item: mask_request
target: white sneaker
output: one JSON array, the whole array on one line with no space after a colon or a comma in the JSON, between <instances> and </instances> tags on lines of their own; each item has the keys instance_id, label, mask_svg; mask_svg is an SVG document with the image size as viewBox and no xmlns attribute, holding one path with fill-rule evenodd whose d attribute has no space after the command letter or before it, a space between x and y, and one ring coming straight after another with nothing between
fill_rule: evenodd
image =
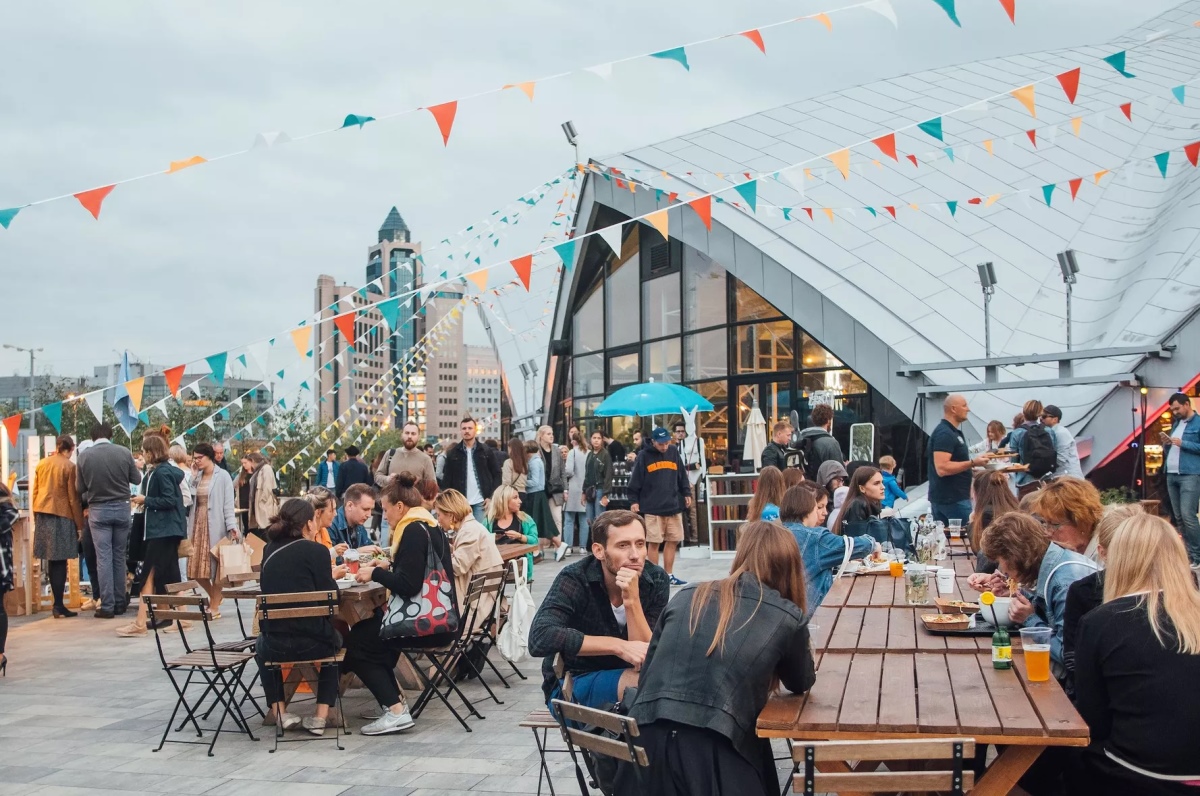
<instances>
[{"instance_id":1,"label":"white sneaker","mask_svg":"<svg viewBox=\"0 0 1200 796\"><path fill-rule=\"evenodd\" d=\"M564 544L560 544L556 549L555 553L555 557L556 561L560 561L567 555L569 548Z\"/></svg>"},{"instance_id":2,"label":"white sneaker","mask_svg":"<svg viewBox=\"0 0 1200 796\"><path fill-rule=\"evenodd\" d=\"M302 724L303 728L313 735L322 737L326 726L326 719L314 716L303 717Z\"/></svg>"},{"instance_id":3,"label":"white sneaker","mask_svg":"<svg viewBox=\"0 0 1200 796\"><path fill-rule=\"evenodd\" d=\"M402 731L412 728L416 724L407 710L398 714L386 709L380 718L362 727L359 732L363 735L382 735Z\"/></svg>"},{"instance_id":4,"label":"white sneaker","mask_svg":"<svg viewBox=\"0 0 1200 796\"><path fill-rule=\"evenodd\" d=\"M295 715L287 712L283 712L279 720L281 726L284 731L290 730L300 726L302 722L301 717Z\"/></svg>"}]
</instances>

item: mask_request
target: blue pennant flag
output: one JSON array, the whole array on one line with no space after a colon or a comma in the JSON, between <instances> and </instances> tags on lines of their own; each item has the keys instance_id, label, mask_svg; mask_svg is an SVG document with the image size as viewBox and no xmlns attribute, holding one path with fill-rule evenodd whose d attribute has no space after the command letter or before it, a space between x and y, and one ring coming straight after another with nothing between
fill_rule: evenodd
<instances>
[{"instance_id":1,"label":"blue pennant flag","mask_svg":"<svg viewBox=\"0 0 1200 796\"><path fill-rule=\"evenodd\" d=\"M688 63L686 53L684 47L677 47L666 50L650 54L650 57L674 61L680 64L686 70L690 71L690 67Z\"/></svg>"},{"instance_id":2,"label":"blue pennant flag","mask_svg":"<svg viewBox=\"0 0 1200 796\"><path fill-rule=\"evenodd\" d=\"M752 212L756 212L757 184L757 180L751 180L734 187L737 192L749 205Z\"/></svg>"},{"instance_id":3,"label":"blue pennant flag","mask_svg":"<svg viewBox=\"0 0 1200 796\"><path fill-rule=\"evenodd\" d=\"M573 267L575 255L576 241L572 239L555 245L553 248L560 258L565 268L570 269Z\"/></svg>"},{"instance_id":4,"label":"blue pennant flag","mask_svg":"<svg viewBox=\"0 0 1200 796\"><path fill-rule=\"evenodd\" d=\"M41 410L45 416L53 426L56 434L61 434L62 430L61 426L62 414L62 401L43 406Z\"/></svg>"},{"instance_id":5,"label":"blue pennant flag","mask_svg":"<svg viewBox=\"0 0 1200 796\"><path fill-rule=\"evenodd\" d=\"M206 357L206 361L210 368L211 372L209 377L218 387L222 387L224 383L225 373L228 355L226 351Z\"/></svg>"}]
</instances>

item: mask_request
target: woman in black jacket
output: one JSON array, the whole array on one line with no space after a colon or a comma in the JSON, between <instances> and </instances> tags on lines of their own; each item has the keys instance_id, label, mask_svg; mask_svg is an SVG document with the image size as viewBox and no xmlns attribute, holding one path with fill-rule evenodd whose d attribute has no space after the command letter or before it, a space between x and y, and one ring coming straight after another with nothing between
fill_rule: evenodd
<instances>
[{"instance_id":1,"label":"woman in black jacket","mask_svg":"<svg viewBox=\"0 0 1200 796\"><path fill-rule=\"evenodd\" d=\"M652 796L706 796L780 793L769 740L756 738L755 727L758 715L781 683L792 693L804 693L816 682L805 611L804 570L793 533L777 524L757 521L743 525L729 578L683 589L662 613L642 667L637 693L628 713L637 720L651 766L639 776L632 767L622 766L616 781L618 793Z\"/></svg>"},{"instance_id":2,"label":"woman in black jacket","mask_svg":"<svg viewBox=\"0 0 1200 796\"><path fill-rule=\"evenodd\" d=\"M335 655L342 645L342 639L334 627L332 617L306 617L293 619L262 619L256 647L256 656L267 701L282 729L287 730L302 724L312 735L323 735L329 710L334 705L338 694L339 674L337 665L322 665L319 669L315 715L302 719L286 711L282 680L278 669L269 670L262 668L265 661L317 660ZM320 530L312 504L304 500L288 500L266 530L269 542L264 549L259 581L262 594L279 594L338 591L328 549L314 539Z\"/></svg>"},{"instance_id":3,"label":"woman in black jacket","mask_svg":"<svg viewBox=\"0 0 1200 796\"><path fill-rule=\"evenodd\" d=\"M850 478L848 491L837 519L832 529L833 533L843 536L843 526L849 523L866 522L881 516L883 510L882 506L885 490L881 471L871 466L858 466Z\"/></svg>"},{"instance_id":4,"label":"woman in black jacket","mask_svg":"<svg viewBox=\"0 0 1200 796\"><path fill-rule=\"evenodd\" d=\"M431 545L449 579L444 597L447 607L458 605L454 588L452 550L449 542L435 519L422 505L422 497L416 486L418 479L413 473L403 472L391 477L381 492L383 509L391 529L391 562L379 561L373 566L362 566L357 575L358 582L380 582L395 596L412 597L421 593L426 576L426 562ZM396 680L394 671L401 649L444 647L455 639L456 633L442 632L416 637L381 639L384 612L378 609L373 616L354 625L349 634L344 668L357 675L383 708L381 715L359 731L365 735L381 735L410 729L414 724Z\"/></svg>"}]
</instances>

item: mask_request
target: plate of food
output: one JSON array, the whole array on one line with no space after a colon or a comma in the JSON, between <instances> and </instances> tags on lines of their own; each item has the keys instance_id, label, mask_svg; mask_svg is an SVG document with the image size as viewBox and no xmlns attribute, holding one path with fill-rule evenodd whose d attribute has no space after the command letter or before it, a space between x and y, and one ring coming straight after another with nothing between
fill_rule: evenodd
<instances>
[{"instance_id":1,"label":"plate of food","mask_svg":"<svg viewBox=\"0 0 1200 796\"><path fill-rule=\"evenodd\" d=\"M335 581L339 589L348 589L358 584L354 576L347 576L349 577L340 578Z\"/></svg>"},{"instance_id":2,"label":"plate of food","mask_svg":"<svg viewBox=\"0 0 1200 796\"><path fill-rule=\"evenodd\" d=\"M942 614L956 615L968 615L977 613L981 610L981 606L977 603L973 602L967 602L941 597L937 597L935 602Z\"/></svg>"},{"instance_id":3,"label":"plate of food","mask_svg":"<svg viewBox=\"0 0 1200 796\"><path fill-rule=\"evenodd\" d=\"M846 571L854 574L867 575L889 574L891 557L881 551L861 559L852 559L848 564Z\"/></svg>"}]
</instances>

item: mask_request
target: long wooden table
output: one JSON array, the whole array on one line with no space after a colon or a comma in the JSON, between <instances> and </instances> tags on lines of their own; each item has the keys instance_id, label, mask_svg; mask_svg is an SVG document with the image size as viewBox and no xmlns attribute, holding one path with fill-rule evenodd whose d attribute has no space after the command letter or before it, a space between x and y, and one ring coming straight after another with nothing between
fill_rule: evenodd
<instances>
[{"instance_id":1,"label":"long wooden table","mask_svg":"<svg viewBox=\"0 0 1200 796\"><path fill-rule=\"evenodd\" d=\"M502 559L505 564L513 560L529 554L536 553L540 548L540 544L524 545L504 544L498 546Z\"/></svg>"},{"instance_id":2,"label":"long wooden table","mask_svg":"<svg viewBox=\"0 0 1200 796\"><path fill-rule=\"evenodd\" d=\"M808 694L773 697L760 715L757 726L760 737L806 740L874 740L958 736L1003 747L971 792L975 796L1006 795L1045 748L1052 746L1086 746L1089 730L1056 681L1030 682L1019 650L1011 670L992 669L989 636L948 637L931 635L919 621L920 614L935 613L936 586L931 581L928 607L910 607L905 602L904 579L881 575L860 575L839 579L812 618L813 652L817 667L817 682ZM967 557L953 556L937 565L954 567L957 574L955 592L944 597L974 602L978 595L965 584L973 566ZM833 764L828 770L849 771L849 764Z\"/></svg>"},{"instance_id":3,"label":"long wooden table","mask_svg":"<svg viewBox=\"0 0 1200 796\"><path fill-rule=\"evenodd\" d=\"M372 615L375 609L386 603L386 588L381 584L373 582L339 589L339 617L351 627L358 622ZM222 589L223 598L236 600L243 599L255 601L261 593L258 582L254 582L235 587Z\"/></svg>"}]
</instances>

